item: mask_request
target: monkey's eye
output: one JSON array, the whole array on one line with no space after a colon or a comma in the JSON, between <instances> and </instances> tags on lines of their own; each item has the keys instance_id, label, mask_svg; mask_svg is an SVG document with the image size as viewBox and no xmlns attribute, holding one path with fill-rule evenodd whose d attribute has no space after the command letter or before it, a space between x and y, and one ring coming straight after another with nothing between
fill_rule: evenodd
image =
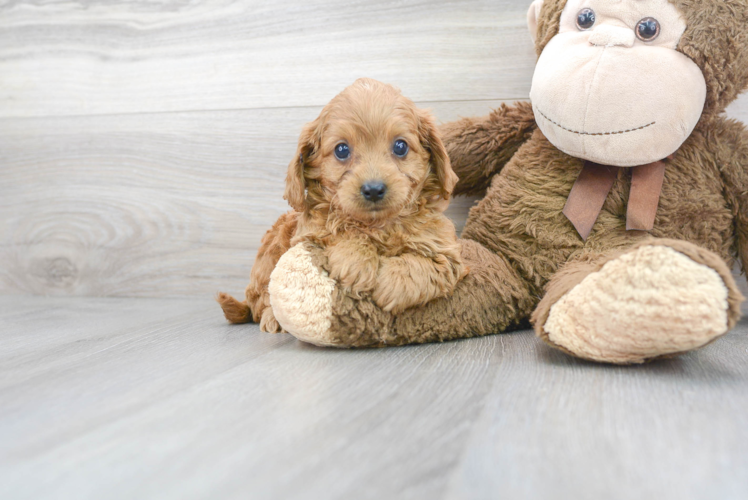
<instances>
[{"instance_id":1,"label":"monkey's eye","mask_svg":"<svg viewBox=\"0 0 748 500\"><path fill-rule=\"evenodd\" d=\"M402 158L406 156L409 150L408 144L403 140L395 140L393 147L393 153L397 156Z\"/></svg>"},{"instance_id":2,"label":"monkey's eye","mask_svg":"<svg viewBox=\"0 0 748 500\"><path fill-rule=\"evenodd\" d=\"M334 151L335 156L338 160L343 161L347 160L350 156L350 150L349 145L343 142L336 145Z\"/></svg>"},{"instance_id":3,"label":"monkey's eye","mask_svg":"<svg viewBox=\"0 0 748 500\"><path fill-rule=\"evenodd\" d=\"M580 30L588 30L592 28L595 23L596 19L595 14L593 10L589 8L584 8L578 13L576 22L577 26Z\"/></svg>"},{"instance_id":4,"label":"monkey's eye","mask_svg":"<svg viewBox=\"0 0 748 500\"><path fill-rule=\"evenodd\" d=\"M639 39L645 42L649 42L657 38L660 32L660 25L658 21L653 18L650 17L640 20L636 28L636 34Z\"/></svg>"}]
</instances>

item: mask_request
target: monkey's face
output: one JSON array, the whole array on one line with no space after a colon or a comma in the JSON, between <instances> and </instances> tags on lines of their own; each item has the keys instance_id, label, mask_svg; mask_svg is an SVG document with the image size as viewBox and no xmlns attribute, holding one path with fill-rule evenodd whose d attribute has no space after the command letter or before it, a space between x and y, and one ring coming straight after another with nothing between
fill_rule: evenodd
<instances>
[{"instance_id":1,"label":"monkey's face","mask_svg":"<svg viewBox=\"0 0 748 500\"><path fill-rule=\"evenodd\" d=\"M547 44L538 61L530 95L538 126L551 143L567 154L599 163L618 166L635 166L660 160L675 152L691 134L701 116L706 98L706 83L700 68L690 59L675 49L686 28L686 23L676 7L667 0L568 0L561 17L559 33ZM528 15L531 31L534 27L533 11L539 7L537 0Z\"/></svg>"}]
</instances>

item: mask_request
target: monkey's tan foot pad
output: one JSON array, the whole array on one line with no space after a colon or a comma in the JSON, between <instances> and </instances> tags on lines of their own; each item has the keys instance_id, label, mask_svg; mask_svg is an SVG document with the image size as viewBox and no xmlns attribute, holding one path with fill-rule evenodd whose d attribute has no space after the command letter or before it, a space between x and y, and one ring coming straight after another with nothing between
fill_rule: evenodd
<instances>
[{"instance_id":1,"label":"monkey's tan foot pad","mask_svg":"<svg viewBox=\"0 0 748 500\"><path fill-rule=\"evenodd\" d=\"M270 302L274 316L282 328L300 340L320 346L335 346L340 343L330 332L332 312L333 291L335 287L335 281L328 277L327 273L315 264L312 257L312 248L304 243L299 243L281 257L271 275L269 284Z\"/></svg>"},{"instance_id":2,"label":"monkey's tan foot pad","mask_svg":"<svg viewBox=\"0 0 748 500\"><path fill-rule=\"evenodd\" d=\"M588 275L578 284L572 288L552 306L541 333L546 341L578 357L596 361L623 364L640 363L653 358L684 352L701 347L727 332L734 321L727 317L731 314L728 296L735 286L730 276L714 269L696 261L668 246L650 245L638 247L605 263L599 270ZM736 290L738 301L743 297Z\"/></svg>"}]
</instances>

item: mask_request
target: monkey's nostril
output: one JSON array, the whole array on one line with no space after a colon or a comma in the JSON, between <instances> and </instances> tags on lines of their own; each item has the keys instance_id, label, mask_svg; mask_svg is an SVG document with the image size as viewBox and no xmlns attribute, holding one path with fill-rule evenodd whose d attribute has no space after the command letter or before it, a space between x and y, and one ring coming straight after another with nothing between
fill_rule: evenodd
<instances>
[{"instance_id":1,"label":"monkey's nostril","mask_svg":"<svg viewBox=\"0 0 748 500\"><path fill-rule=\"evenodd\" d=\"M363 184L361 188L361 192L364 198L369 201L374 202L380 201L384 196L386 192L386 186L383 182L379 181L371 181Z\"/></svg>"}]
</instances>

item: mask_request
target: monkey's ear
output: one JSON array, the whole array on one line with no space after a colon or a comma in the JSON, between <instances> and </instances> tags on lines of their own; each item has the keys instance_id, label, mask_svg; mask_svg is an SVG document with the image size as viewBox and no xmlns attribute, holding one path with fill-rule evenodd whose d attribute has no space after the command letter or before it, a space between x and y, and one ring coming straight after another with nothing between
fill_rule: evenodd
<instances>
[{"instance_id":1,"label":"monkey's ear","mask_svg":"<svg viewBox=\"0 0 748 500\"><path fill-rule=\"evenodd\" d=\"M439 188L437 194L441 199L445 201L449 200L456 184L459 179L452 169L449 157L433 118L429 112L420 110L419 113L419 133L422 144L430 154L430 159L429 161L432 172L436 178Z\"/></svg>"},{"instance_id":2,"label":"monkey's ear","mask_svg":"<svg viewBox=\"0 0 748 500\"><path fill-rule=\"evenodd\" d=\"M527 15L527 22L531 37L533 42L536 42L538 25L538 20L543 3L543 0L534 0L529 9Z\"/></svg>"},{"instance_id":3,"label":"monkey's ear","mask_svg":"<svg viewBox=\"0 0 748 500\"><path fill-rule=\"evenodd\" d=\"M320 118L306 124L303 129L299 139L296 154L289 164L287 172L284 198L294 210L301 212L307 208L306 195L306 186L305 167L307 166L311 156L315 154L319 149L320 131Z\"/></svg>"}]
</instances>

